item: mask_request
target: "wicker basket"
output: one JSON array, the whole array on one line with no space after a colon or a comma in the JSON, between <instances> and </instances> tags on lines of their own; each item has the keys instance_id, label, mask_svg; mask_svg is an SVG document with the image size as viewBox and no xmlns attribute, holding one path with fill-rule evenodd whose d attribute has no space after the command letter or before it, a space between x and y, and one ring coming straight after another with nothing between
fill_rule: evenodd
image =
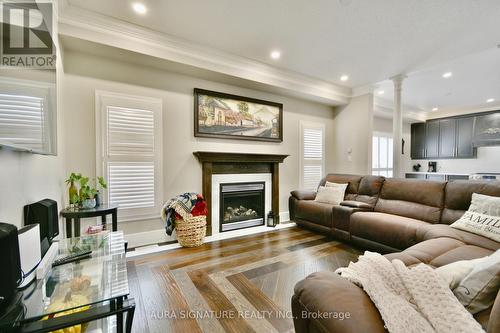
<instances>
[{"instance_id":1,"label":"wicker basket","mask_svg":"<svg viewBox=\"0 0 500 333\"><path fill-rule=\"evenodd\" d=\"M184 219L177 219L175 222L175 228L179 244L184 247L196 247L202 245L204 242L204 238L206 234L206 216L203 215L199 216L191 216Z\"/></svg>"}]
</instances>

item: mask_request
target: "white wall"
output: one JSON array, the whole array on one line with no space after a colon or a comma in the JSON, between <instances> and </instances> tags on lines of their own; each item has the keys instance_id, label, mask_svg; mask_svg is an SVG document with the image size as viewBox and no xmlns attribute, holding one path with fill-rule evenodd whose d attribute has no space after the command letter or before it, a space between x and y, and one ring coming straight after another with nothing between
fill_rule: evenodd
<instances>
[{"instance_id":1,"label":"white wall","mask_svg":"<svg viewBox=\"0 0 500 333\"><path fill-rule=\"evenodd\" d=\"M350 103L346 106L336 108L335 113L332 136L333 149L327 149L326 155L333 157L332 168L328 171L338 173L367 174L371 174L371 157L372 143L373 121L373 94L366 94L352 98Z\"/></svg>"},{"instance_id":2,"label":"white wall","mask_svg":"<svg viewBox=\"0 0 500 333\"><path fill-rule=\"evenodd\" d=\"M64 134L62 128L64 115L60 110L60 87L58 87L57 130L57 138L58 152L57 156L47 156L9 150L0 148L0 222L12 223L18 227L23 226L23 206L47 198L57 200L59 209L63 207L64 181L65 170L64 165ZM41 71L26 71L22 69L0 71L0 75L34 80L47 81L53 79L47 79L47 72ZM59 63L57 71L57 81L63 74ZM60 232L65 231L60 228Z\"/></svg>"},{"instance_id":3,"label":"white wall","mask_svg":"<svg viewBox=\"0 0 500 333\"><path fill-rule=\"evenodd\" d=\"M65 74L60 85L63 87L62 107L65 113L64 129L67 134L66 150L66 175L74 170L94 177L96 169L95 114L94 97L96 89L138 95L157 97L163 99L164 163L164 195L166 200L175 195L188 191L201 192L201 166L192 153L199 150L233 152L290 154L280 168L280 212L288 211L288 199L290 191L299 188L299 120L323 122L326 127L326 152L334 150L336 126L333 109L327 106L290 98L213 82L160 70L72 52L65 52ZM283 103L284 107L284 143L270 143L247 141L194 138L193 133L193 91L194 87L219 91ZM159 218L154 220L122 223L118 226L128 234L164 228ZM335 171L335 158L327 152L326 169L331 172ZM150 239L150 242L165 240L164 232L154 236L160 239Z\"/></svg>"}]
</instances>

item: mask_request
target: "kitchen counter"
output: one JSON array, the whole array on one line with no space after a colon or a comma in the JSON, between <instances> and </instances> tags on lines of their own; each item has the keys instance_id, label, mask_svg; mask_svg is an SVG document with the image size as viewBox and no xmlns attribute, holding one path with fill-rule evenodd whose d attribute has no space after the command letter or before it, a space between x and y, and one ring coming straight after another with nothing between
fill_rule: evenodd
<instances>
[{"instance_id":1,"label":"kitchen counter","mask_svg":"<svg viewBox=\"0 0 500 333\"><path fill-rule=\"evenodd\" d=\"M405 178L422 179L441 181L456 180L468 180L470 175L468 174L463 173L459 173L435 172L421 172L423 171L418 172L412 171L414 172L409 172L405 173Z\"/></svg>"},{"instance_id":2,"label":"kitchen counter","mask_svg":"<svg viewBox=\"0 0 500 333\"><path fill-rule=\"evenodd\" d=\"M440 175L447 176L445 175L460 176L467 176L467 177L471 174L465 173L460 173L442 172L425 172L419 171L417 172L414 171L410 172L406 172L406 174L420 174L425 175L429 174L434 175Z\"/></svg>"}]
</instances>

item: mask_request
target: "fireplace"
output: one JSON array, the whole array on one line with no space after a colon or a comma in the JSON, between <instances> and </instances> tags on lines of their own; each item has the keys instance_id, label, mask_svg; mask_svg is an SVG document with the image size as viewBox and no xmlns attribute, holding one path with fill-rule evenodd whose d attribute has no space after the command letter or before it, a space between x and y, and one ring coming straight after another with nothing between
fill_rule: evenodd
<instances>
[{"instance_id":1,"label":"fireplace","mask_svg":"<svg viewBox=\"0 0 500 333\"><path fill-rule=\"evenodd\" d=\"M220 184L220 213L219 217L220 225L220 232L222 232L264 225L265 219L265 182L246 182L244 183L224 183Z\"/></svg>"},{"instance_id":2,"label":"fireplace","mask_svg":"<svg viewBox=\"0 0 500 333\"><path fill-rule=\"evenodd\" d=\"M267 212L273 211L276 224L279 223L280 210L279 203L279 165L289 155L243 153L209 152L198 151L193 153L202 165L202 192L205 198L209 213L207 216L207 235L217 235L223 231L230 231L232 227L236 228L245 227L243 221L247 224L254 223L259 226L265 225L265 216L267 216ZM257 218L249 218L246 220L236 221L232 218L230 223L223 223L224 217L221 213L221 184L231 185L243 183L256 183L258 182L264 183L263 195L264 199L263 209L259 214ZM257 211L257 208L249 207L241 204L239 205ZM228 192L225 197L231 196Z\"/></svg>"}]
</instances>

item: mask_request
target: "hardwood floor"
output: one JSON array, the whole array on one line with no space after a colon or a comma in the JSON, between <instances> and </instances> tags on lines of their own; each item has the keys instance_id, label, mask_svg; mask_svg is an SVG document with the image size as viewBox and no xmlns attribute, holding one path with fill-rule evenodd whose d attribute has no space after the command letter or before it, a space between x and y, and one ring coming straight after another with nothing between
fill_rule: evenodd
<instances>
[{"instance_id":1,"label":"hardwood floor","mask_svg":"<svg viewBox=\"0 0 500 333\"><path fill-rule=\"evenodd\" d=\"M312 272L323 270L334 270L356 259L360 252L349 246L309 231L294 227L271 232L209 243L194 249L183 248L127 261L131 296L135 298L137 307L134 319L133 332L141 333L172 332L288 332L293 331L290 302L294 285Z\"/></svg>"}]
</instances>

